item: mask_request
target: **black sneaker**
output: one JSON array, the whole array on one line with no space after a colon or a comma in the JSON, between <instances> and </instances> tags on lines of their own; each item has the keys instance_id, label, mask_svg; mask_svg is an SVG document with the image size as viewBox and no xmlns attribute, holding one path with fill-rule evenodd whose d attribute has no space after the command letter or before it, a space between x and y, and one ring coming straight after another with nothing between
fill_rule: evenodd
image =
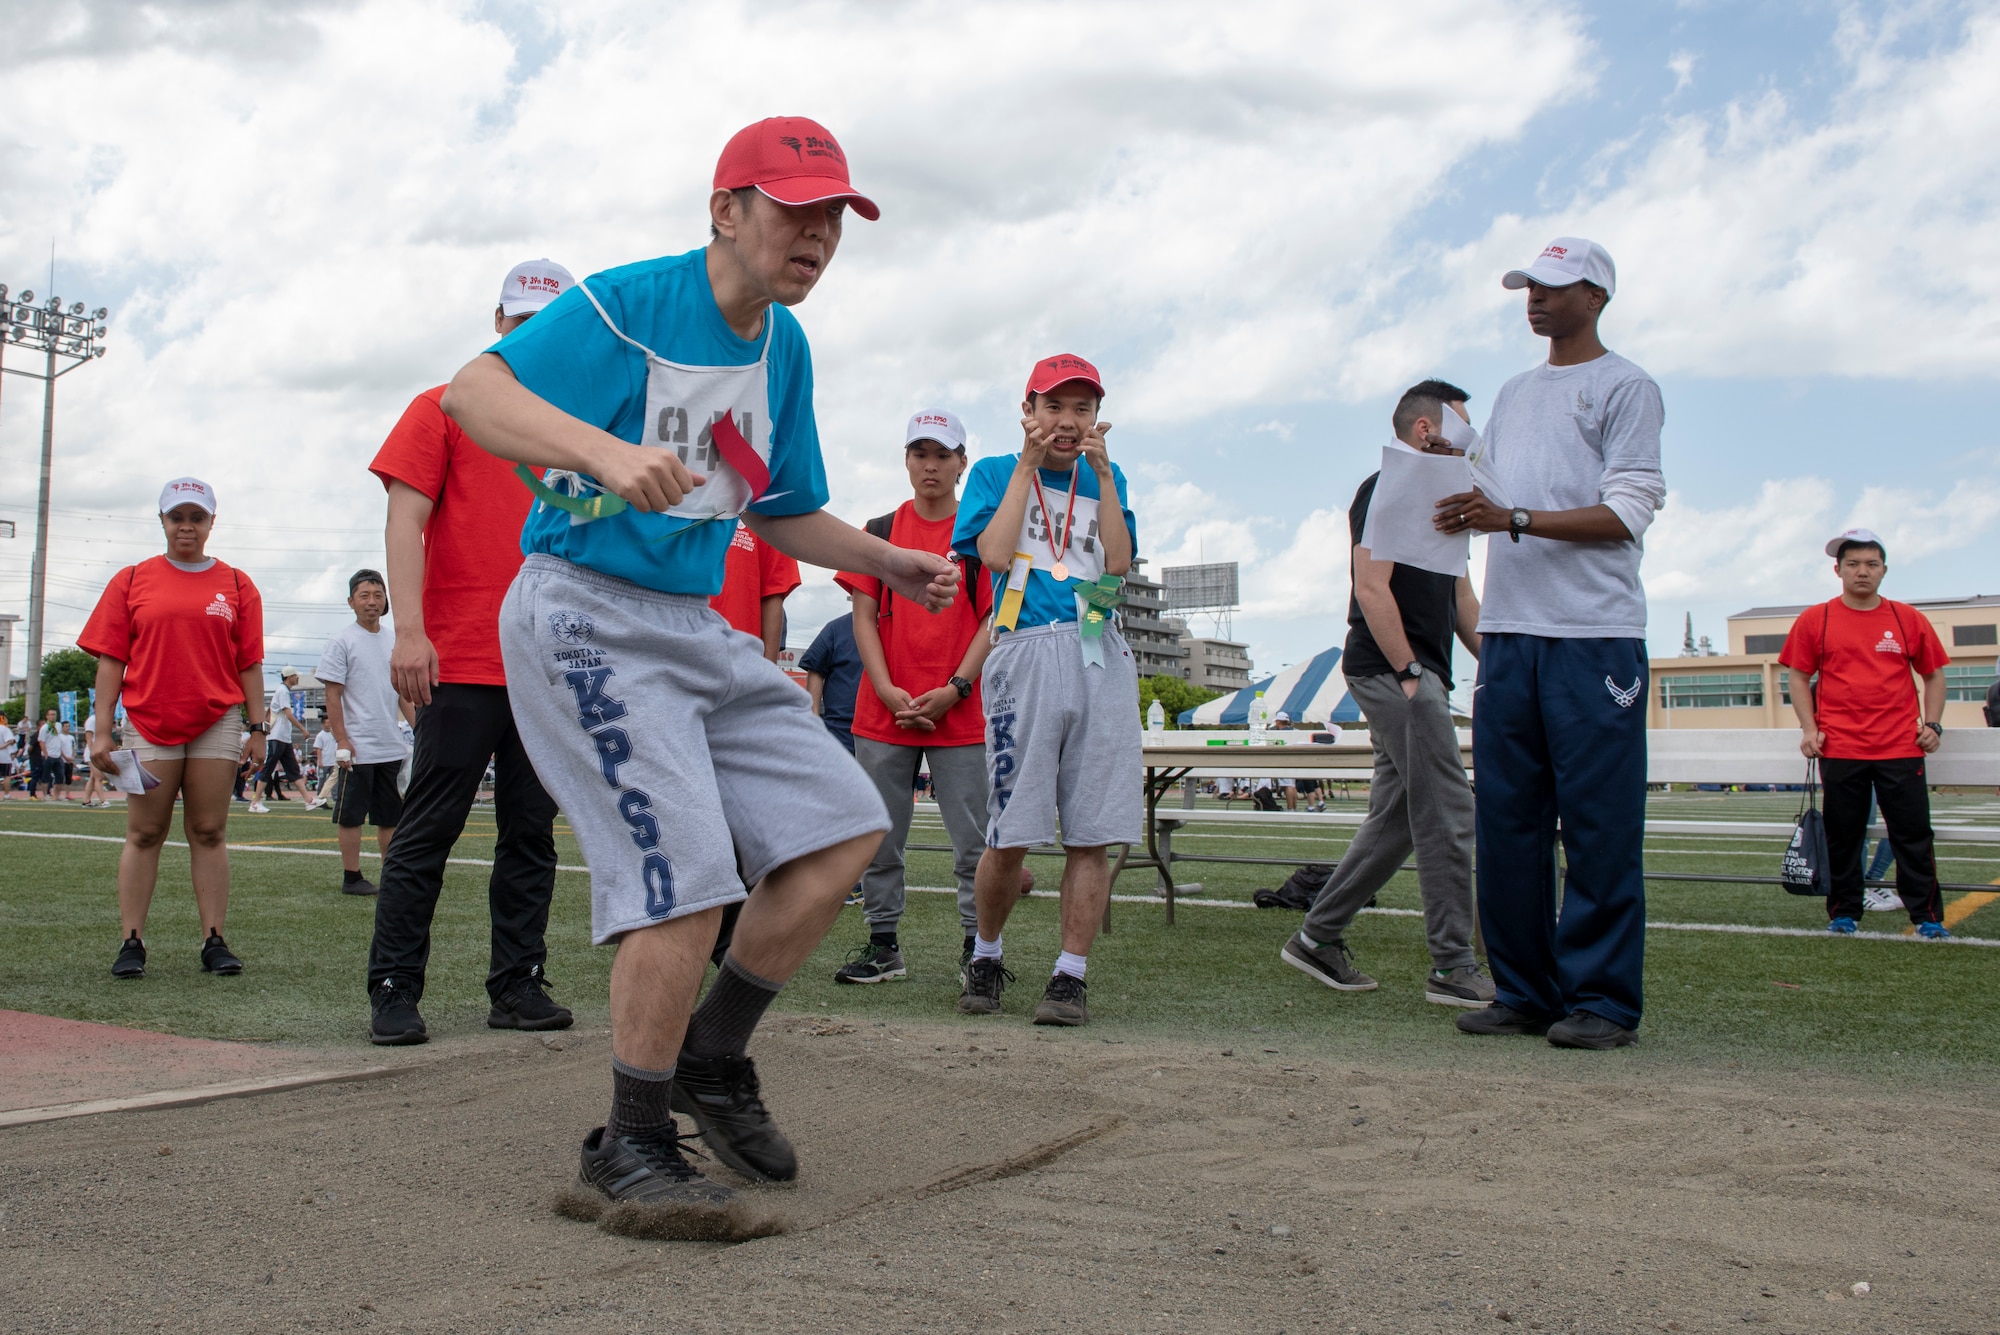
<instances>
[{"instance_id":1,"label":"black sneaker","mask_svg":"<svg viewBox=\"0 0 2000 1335\"><path fill-rule=\"evenodd\" d=\"M552 1001L545 990L551 985L538 965L533 966L529 975L508 985L493 1003L487 1021L490 1028L541 1031L565 1029L573 1023L573 1014L569 1009Z\"/></svg>"},{"instance_id":2,"label":"black sneaker","mask_svg":"<svg viewBox=\"0 0 2000 1335\"><path fill-rule=\"evenodd\" d=\"M211 930L201 949L201 971L224 976L240 975L244 969L244 963L232 953L217 930Z\"/></svg>"},{"instance_id":3,"label":"black sneaker","mask_svg":"<svg viewBox=\"0 0 2000 1335\"><path fill-rule=\"evenodd\" d=\"M833 982L841 984L873 984L907 977L907 968L899 949L871 941L851 953L847 962L833 975Z\"/></svg>"},{"instance_id":4,"label":"black sneaker","mask_svg":"<svg viewBox=\"0 0 2000 1335\"><path fill-rule=\"evenodd\" d=\"M736 1192L724 1185L709 1181L686 1160L671 1121L669 1134L659 1139L642 1140L627 1136L607 1137L603 1126L593 1129L582 1144L579 1184L615 1203L631 1202L644 1205L710 1207L725 1206L734 1200Z\"/></svg>"},{"instance_id":5,"label":"black sneaker","mask_svg":"<svg viewBox=\"0 0 2000 1335\"><path fill-rule=\"evenodd\" d=\"M1295 933L1281 949L1281 960L1332 989L1346 991L1368 991L1378 989L1378 981L1355 967L1352 954L1342 942L1329 942L1317 948L1310 946Z\"/></svg>"},{"instance_id":6,"label":"black sneaker","mask_svg":"<svg viewBox=\"0 0 2000 1335\"><path fill-rule=\"evenodd\" d=\"M1087 985L1084 980L1058 972L1051 976L1043 997L1036 1009L1032 1022L1037 1025L1080 1026L1089 1022L1086 1000Z\"/></svg>"},{"instance_id":7,"label":"black sneaker","mask_svg":"<svg viewBox=\"0 0 2000 1335\"><path fill-rule=\"evenodd\" d=\"M147 952L138 932L134 929L124 941L111 969L113 979L135 979L144 977Z\"/></svg>"},{"instance_id":8,"label":"black sneaker","mask_svg":"<svg viewBox=\"0 0 2000 1335\"><path fill-rule=\"evenodd\" d=\"M359 877L349 880L344 877L341 890L344 894L360 896L373 896L379 893L378 887L364 877Z\"/></svg>"},{"instance_id":9,"label":"black sneaker","mask_svg":"<svg viewBox=\"0 0 2000 1335\"><path fill-rule=\"evenodd\" d=\"M1472 1034L1492 1036L1544 1035L1549 1031L1552 1022L1524 1014L1496 1001L1490 1005L1476 1010L1468 1010L1456 1017L1456 1026L1460 1031Z\"/></svg>"},{"instance_id":10,"label":"black sneaker","mask_svg":"<svg viewBox=\"0 0 2000 1335\"><path fill-rule=\"evenodd\" d=\"M669 1106L691 1117L707 1143L724 1164L757 1181L790 1181L797 1176L797 1159L791 1144L775 1125L763 1103L754 1063L747 1055L695 1056L683 1051L678 1058Z\"/></svg>"},{"instance_id":11,"label":"black sneaker","mask_svg":"<svg viewBox=\"0 0 2000 1335\"><path fill-rule=\"evenodd\" d=\"M967 965L957 1010L967 1014L993 1014L1001 1011L1000 998L1005 986L1014 981L1014 975L1005 969L1001 959L975 959Z\"/></svg>"},{"instance_id":12,"label":"black sneaker","mask_svg":"<svg viewBox=\"0 0 2000 1335\"><path fill-rule=\"evenodd\" d=\"M1638 1037L1635 1032L1592 1012L1577 1010L1547 1029L1548 1042L1554 1046L1578 1049L1605 1050L1638 1043Z\"/></svg>"},{"instance_id":13,"label":"black sneaker","mask_svg":"<svg viewBox=\"0 0 2000 1335\"><path fill-rule=\"evenodd\" d=\"M391 977L378 984L370 995L371 1010L370 1041L377 1046L424 1044L428 1038L427 1027L419 1012L416 992L406 984L399 986L397 978Z\"/></svg>"}]
</instances>

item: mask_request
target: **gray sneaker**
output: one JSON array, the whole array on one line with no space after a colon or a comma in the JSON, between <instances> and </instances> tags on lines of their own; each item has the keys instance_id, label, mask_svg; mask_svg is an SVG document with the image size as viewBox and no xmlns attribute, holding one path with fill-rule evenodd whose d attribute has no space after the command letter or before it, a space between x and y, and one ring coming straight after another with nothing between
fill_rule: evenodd
<instances>
[{"instance_id":1,"label":"gray sneaker","mask_svg":"<svg viewBox=\"0 0 2000 1335\"><path fill-rule=\"evenodd\" d=\"M1447 971L1433 970L1426 977L1425 991L1426 999L1433 1003L1470 1009L1480 1008L1491 1004L1495 998L1495 985L1476 963Z\"/></svg>"},{"instance_id":2,"label":"gray sneaker","mask_svg":"<svg viewBox=\"0 0 2000 1335\"><path fill-rule=\"evenodd\" d=\"M1377 980L1363 973L1354 966L1352 953L1341 942L1331 942L1315 950L1296 934L1281 949L1281 960L1329 987L1340 991L1369 991L1378 988Z\"/></svg>"},{"instance_id":3,"label":"gray sneaker","mask_svg":"<svg viewBox=\"0 0 2000 1335\"><path fill-rule=\"evenodd\" d=\"M833 975L833 982L840 984L874 984L907 977L907 966L899 950L871 941L850 954L848 961Z\"/></svg>"}]
</instances>

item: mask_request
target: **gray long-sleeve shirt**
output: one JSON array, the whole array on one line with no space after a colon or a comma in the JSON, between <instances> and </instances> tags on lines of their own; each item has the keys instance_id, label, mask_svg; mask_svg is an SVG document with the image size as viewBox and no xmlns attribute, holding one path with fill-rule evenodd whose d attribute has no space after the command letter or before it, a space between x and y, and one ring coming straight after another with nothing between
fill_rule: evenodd
<instances>
[{"instance_id":1,"label":"gray long-sleeve shirt","mask_svg":"<svg viewBox=\"0 0 2000 1335\"><path fill-rule=\"evenodd\" d=\"M1517 545L1504 533L1490 536L1479 629L1482 633L1509 632L1556 638L1645 638L1647 607L1640 576L1641 540L1667 493L1660 463L1660 435L1665 414L1659 387L1642 369L1613 352L1588 362L1564 367L1544 365L1511 378L1499 391L1485 429L1487 464L1509 506L1533 510L1572 510L1603 503L1616 513L1633 536L1629 541L1578 543L1524 536Z\"/></svg>"}]
</instances>

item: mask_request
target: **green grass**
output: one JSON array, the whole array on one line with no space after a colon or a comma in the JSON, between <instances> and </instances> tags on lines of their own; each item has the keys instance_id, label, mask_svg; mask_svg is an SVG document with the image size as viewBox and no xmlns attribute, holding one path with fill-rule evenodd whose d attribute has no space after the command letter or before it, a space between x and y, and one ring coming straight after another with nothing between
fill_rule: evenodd
<instances>
[{"instance_id":1,"label":"green grass","mask_svg":"<svg viewBox=\"0 0 2000 1335\"><path fill-rule=\"evenodd\" d=\"M340 895L335 858L237 852L228 937L250 965L236 980L201 976L185 849L167 848L149 930L150 975L139 983L112 983L107 971L118 940L113 886L118 843L0 836L0 958L12 1008L207 1037L359 1045L365 1041L364 977L373 901ZM1624 1061L1726 1069L1734 1066L1954 1083L1989 1078L2000 1055L2000 1029L1985 1022L2000 953L1982 948L1656 931L1649 936L1645 1044ZM1297 914L1186 906L1170 928L1157 904L1120 904L1091 958L1093 1027L1069 1038L1085 1041L1161 1036L1260 1050L1461 1066L1469 1070L1532 1069L1568 1058L1539 1044L1478 1043L1450 1032L1451 1011L1422 1001L1425 956L1420 919L1363 914L1348 938L1364 967L1384 981L1375 994L1335 995L1275 960ZM954 1019L959 931L951 895L913 893L903 932L912 978L872 988L835 987L829 975L866 934L857 910L848 910L778 1005L855 1022ZM448 869L424 1010L435 1034L450 1035L484 1027L485 869ZM1824 909L1770 887L1655 882L1649 905L1653 920L1820 927ZM587 876L561 872L549 936L556 993L588 1022L603 1022L610 952L589 947ZM1057 950L1056 901L1040 895L1022 904L1008 927L1009 962L1020 975L1001 1026L1020 1025ZM1778 858L1777 842L1674 837L1648 840L1650 869L1769 872ZM1181 835L1178 850L1331 861L1348 832L1266 835L1212 824ZM121 836L123 814L42 809L11 802L0 807L0 830ZM332 849L328 823L279 807L271 817L234 816L231 841ZM1654 815L1773 820L1789 814L1784 798L1680 799L1655 800ZM1184 863L1180 877L1204 882L1203 897L1237 899L1283 878L1284 868ZM1947 880L1990 882L2000 871L1990 848L1945 847ZM912 884L947 884L946 855L912 853ZM490 855L491 812L477 811L457 854ZM1992 821L1992 802L1941 798L1941 819ZM1402 874L1381 895L1384 907L1417 908L1415 876ZM2000 937L2000 904L1965 921L1962 934ZM935 820L919 819L916 842L944 842ZM1132 872L1119 892L1144 893L1152 873ZM563 864L582 862L566 831L558 841ZM1036 858L1050 889L1058 863Z\"/></svg>"}]
</instances>

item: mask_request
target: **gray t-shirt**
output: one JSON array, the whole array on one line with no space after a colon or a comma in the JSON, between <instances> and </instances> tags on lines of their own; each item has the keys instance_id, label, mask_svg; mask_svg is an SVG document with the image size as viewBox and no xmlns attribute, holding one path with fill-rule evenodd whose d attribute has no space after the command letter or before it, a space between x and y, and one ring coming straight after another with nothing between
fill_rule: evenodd
<instances>
[{"instance_id":1,"label":"gray t-shirt","mask_svg":"<svg viewBox=\"0 0 2000 1335\"><path fill-rule=\"evenodd\" d=\"M1628 541L1579 543L1524 536L1516 544L1503 532L1489 537L1479 632L1521 633L1552 638L1644 638L1648 610L1640 577L1641 541L1667 493L1659 457L1664 411L1659 387L1642 369L1612 352L1586 363L1561 367L1544 365L1509 379L1496 397L1484 432L1488 461L1481 468L1496 477L1507 506L1532 510L1571 510L1604 503L1620 517L1633 537Z\"/></svg>"},{"instance_id":2,"label":"gray t-shirt","mask_svg":"<svg viewBox=\"0 0 2000 1335\"><path fill-rule=\"evenodd\" d=\"M351 623L330 640L314 673L321 682L342 685L342 712L356 764L400 763L407 753L395 723L401 715L390 669L393 635L385 627L371 634L357 623Z\"/></svg>"}]
</instances>

